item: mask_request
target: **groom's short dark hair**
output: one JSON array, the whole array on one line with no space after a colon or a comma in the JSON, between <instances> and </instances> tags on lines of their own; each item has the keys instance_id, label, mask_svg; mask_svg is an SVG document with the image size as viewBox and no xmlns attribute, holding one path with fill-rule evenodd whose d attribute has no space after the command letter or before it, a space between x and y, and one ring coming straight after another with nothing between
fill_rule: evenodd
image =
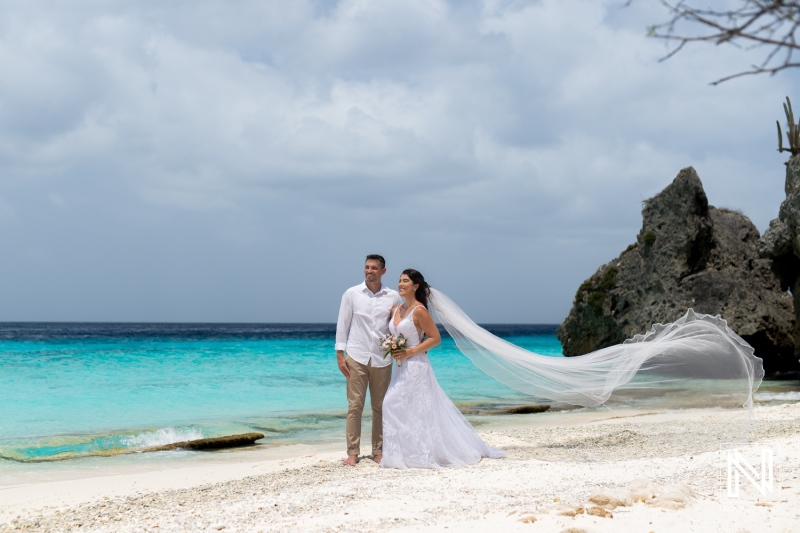
<instances>
[{"instance_id":1,"label":"groom's short dark hair","mask_svg":"<svg viewBox=\"0 0 800 533\"><path fill-rule=\"evenodd\" d=\"M381 255L375 254L368 254L365 261L372 260L379 261L381 265L381 268L385 268L385 260Z\"/></svg>"}]
</instances>

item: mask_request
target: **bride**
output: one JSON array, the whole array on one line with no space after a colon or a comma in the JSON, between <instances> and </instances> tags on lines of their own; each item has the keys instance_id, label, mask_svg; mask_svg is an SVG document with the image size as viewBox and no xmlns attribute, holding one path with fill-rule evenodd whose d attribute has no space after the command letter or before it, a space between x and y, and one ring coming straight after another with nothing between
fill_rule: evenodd
<instances>
[{"instance_id":1,"label":"bride","mask_svg":"<svg viewBox=\"0 0 800 533\"><path fill-rule=\"evenodd\" d=\"M393 356L398 362L383 403L383 455L379 466L387 468L436 468L477 463L483 457L500 458L506 454L486 444L439 386L426 353L441 342L440 334L428 309L430 289L421 273L413 269L405 269L399 278L398 291L405 302L392 310L389 326L391 335L403 335L407 340L407 349L394 352Z\"/></svg>"},{"instance_id":2,"label":"bride","mask_svg":"<svg viewBox=\"0 0 800 533\"><path fill-rule=\"evenodd\" d=\"M495 336L476 324L448 297L429 286L420 272L409 268L401 274L398 291L406 303L392 309L389 328L392 335L402 334L408 340L406 349L392 353L398 363L383 403L384 454L379 466L394 468L435 468L476 463L483 457L497 458L506 455L484 442L439 386L426 353L441 342L440 335L430 311L434 313L461 351L481 370L508 386L537 398L589 407L607 404L613 395L626 400L632 397L664 398L692 396L694 402L711 400L715 406L744 407L752 417L753 395L764 375L761 359L755 356L753 348L733 331L721 317L696 313L690 308L682 318L670 324L656 324L646 333L612 346L582 356L566 358L543 356L523 349ZM690 379L700 388L691 391Z\"/></svg>"}]
</instances>

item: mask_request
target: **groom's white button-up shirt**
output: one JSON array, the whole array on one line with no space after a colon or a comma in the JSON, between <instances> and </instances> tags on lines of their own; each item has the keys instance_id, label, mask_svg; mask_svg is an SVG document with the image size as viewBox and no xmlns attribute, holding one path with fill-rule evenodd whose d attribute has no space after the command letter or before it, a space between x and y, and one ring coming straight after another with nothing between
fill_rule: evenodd
<instances>
[{"instance_id":1,"label":"groom's white button-up shirt","mask_svg":"<svg viewBox=\"0 0 800 533\"><path fill-rule=\"evenodd\" d=\"M372 293L364 281L362 283L347 290L342 298L337 324L335 350L344 350L349 357L362 364L367 365L371 361L373 367L381 367L390 365L392 361L391 357L383 358L383 354L379 346L379 341L389 333L388 327L391 310L393 306L402 304L402 300L397 292L383 285L377 293Z\"/></svg>"}]
</instances>

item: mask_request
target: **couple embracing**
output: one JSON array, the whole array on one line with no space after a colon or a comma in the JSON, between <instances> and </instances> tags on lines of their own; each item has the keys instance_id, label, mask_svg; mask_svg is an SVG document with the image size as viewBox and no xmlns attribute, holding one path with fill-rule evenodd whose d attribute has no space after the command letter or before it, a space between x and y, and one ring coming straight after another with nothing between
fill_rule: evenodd
<instances>
[{"instance_id":1,"label":"couple embracing","mask_svg":"<svg viewBox=\"0 0 800 533\"><path fill-rule=\"evenodd\" d=\"M357 463L360 452L361 419L368 389L372 408L372 451L374 460L382 467L397 468L435 468L476 463L483 457L502 458L505 453L486 444L439 386L427 356L427 351L440 344L440 334L429 311L430 288L421 273L412 269L403 270L396 292L381 283L386 270L384 257L376 254L366 256L363 283L349 289L343 295L338 319L335 346L339 369L347 380L348 413L346 427L348 456L343 464L352 466ZM385 358L379 342L390 333L407 338L407 347ZM399 361L392 376L392 359Z\"/></svg>"},{"instance_id":2,"label":"couple embracing","mask_svg":"<svg viewBox=\"0 0 800 533\"><path fill-rule=\"evenodd\" d=\"M348 465L356 465L360 451L361 416L368 388L373 411L372 448L374 459L383 467L406 468L435 468L476 463L483 457L503 457L504 453L487 445L439 387L426 353L440 343L440 335L429 310L434 310L440 323L454 339L460 351L482 371L514 389L538 399L590 407L606 404L613 393L629 384L656 398L670 398L687 379L716 380L713 387L701 387L696 393L705 394L708 405L745 407L752 416L753 395L764 375L762 362L750 345L737 335L719 315L699 314L690 309L675 322L655 325L646 333L579 357L553 357L537 354L501 339L476 324L447 296L429 286L420 272L409 268L401 274L397 293L381 284L386 262L380 255L368 255L365 264L365 282L344 292L337 325L336 346L339 368L347 379L348 410L347 427ZM389 333L407 338L407 348L392 355L399 362L392 376L392 358L384 359L379 341Z\"/></svg>"}]
</instances>

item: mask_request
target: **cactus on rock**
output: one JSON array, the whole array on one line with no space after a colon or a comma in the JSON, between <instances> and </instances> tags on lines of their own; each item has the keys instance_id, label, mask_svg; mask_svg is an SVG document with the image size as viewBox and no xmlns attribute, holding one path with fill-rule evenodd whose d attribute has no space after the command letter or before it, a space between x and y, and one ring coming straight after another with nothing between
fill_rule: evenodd
<instances>
[{"instance_id":1,"label":"cactus on rock","mask_svg":"<svg viewBox=\"0 0 800 533\"><path fill-rule=\"evenodd\" d=\"M779 143L778 152L790 151L793 157L800 153L800 123L795 123L792 107L789 97L787 95L786 101L783 105L788 123L788 129L786 133L789 143L789 147L787 148L783 146L783 137L779 121L776 121L778 132L778 139Z\"/></svg>"}]
</instances>

